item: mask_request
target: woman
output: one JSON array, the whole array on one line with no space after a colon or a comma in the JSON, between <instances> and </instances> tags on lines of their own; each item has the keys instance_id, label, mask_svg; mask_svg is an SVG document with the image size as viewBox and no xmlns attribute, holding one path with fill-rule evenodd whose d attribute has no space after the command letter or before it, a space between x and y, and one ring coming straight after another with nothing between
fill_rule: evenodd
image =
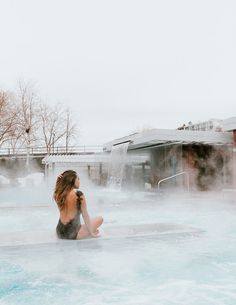
<instances>
[{"instance_id":1,"label":"woman","mask_svg":"<svg viewBox=\"0 0 236 305\"><path fill-rule=\"evenodd\" d=\"M90 219L87 209L86 199L82 192L78 190L80 186L80 181L75 171L71 170L67 170L58 176L56 183L54 194L54 198L58 206L60 213L60 218L56 228L56 231L59 238L64 239L81 239L89 237L99 237L99 232L98 227L100 227L103 222L103 218L100 216ZM84 225L81 225L80 218L81 213L84 221Z\"/></svg>"}]
</instances>

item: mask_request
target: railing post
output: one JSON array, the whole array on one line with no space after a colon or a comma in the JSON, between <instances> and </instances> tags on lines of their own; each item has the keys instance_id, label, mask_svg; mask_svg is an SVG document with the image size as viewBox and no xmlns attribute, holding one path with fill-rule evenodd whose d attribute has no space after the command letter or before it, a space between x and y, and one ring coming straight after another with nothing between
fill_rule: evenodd
<instances>
[{"instance_id":1,"label":"railing post","mask_svg":"<svg viewBox=\"0 0 236 305\"><path fill-rule=\"evenodd\" d=\"M160 180L158 183L158 193L160 190L160 184L165 181L168 180L169 180L178 176L182 175L186 175L187 185L188 191L188 193L190 189L189 180L189 176L188 172L183 172L176 174Z\"/></svg>"}]
</instances>

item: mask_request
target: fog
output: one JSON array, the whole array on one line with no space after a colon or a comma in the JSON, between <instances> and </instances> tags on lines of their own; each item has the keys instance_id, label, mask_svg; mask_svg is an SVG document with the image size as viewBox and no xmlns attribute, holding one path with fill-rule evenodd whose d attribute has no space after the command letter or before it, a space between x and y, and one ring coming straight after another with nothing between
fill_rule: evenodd
<instances>
[{"instance_id":1,"label":"fog","mask_svg":"<svg viewBox=\"0 0 236 305\"><path fill-rule=\"evenodd\" d=\"M176 128L184 123L203 121L213 118L223 119L235 115L236 51L235 35L236 25L236 3L232 0L168 1L140 0L101 1L53 0L47 1L17 0L2 0L1 4L0 35L2 44L0 56L0 90L14 91L18 80L30 81L35 84L35 90L43 101L49 104L61 103L71 108L80 129L79 145L100 145L106 142L144 128ZM81 179L81 188L87 199L88 209L91 216L101 214L104 219L100 238L80 241L63 241L57 239L55 232L59 211L52 197L57 175L64 170L72 168L68 164L51 170L48 178L33 163L33 168L10 168L0 174L0 303L5 305L124 304L228 305L235 304L236 252L236 231L235 190L222 187L225 178L222 174L233 168L230 162L226 168L217 165L217 155L213 152L210 156L199 160L193 186L189 193L184 187L177 190L167 186L159 193L151 189L144 191L144 180L141 187L129 187L114 191L105 185L97 185L88 179L88 171L76 168ZM139 229L152 224L174 225L183 231L168 230L163 233L129 236L130 225ZM209 185L211 190L197 191L197 185ZM105 232L113 228L114 235L105 240ZM217 183L212 183L212 175Z\"/></svg>"},{"instance_id":2,"label":"fog","mask_svg":"<svg viewBox=\"0 0 236 305\"><path fill-rule=\"evenodd\" d=\"M2 197L6 189L0 189L1 201L0 225L1 239L0 243L1 275L0 297L4 304L34 304L41 300L45 305L82 303L87 304L95 303L110 304L117 300L116 304L145 304L160 303L166 305L173 303L181 305L185 302L195 305L233 304L235 297L235 206L235 196L223 193L196 192L180 194L171 192L161 195L138 191L112 191L105 188L86 188L86 180L81 179L82 187L88 199L88 206L91 216L98 212L102 214L105 220L103 227L128 229L130 225L141 226L155 223L185 226L185 232L171 231L149 236L134 236L129 238L125 235L117 237L114 230L114 237L109 239L100 238L91 240L54 242L52 238L58 217L58 213L55 203L46 199L45 192L51 193L50 186L45 187L41 185L34 189L34 195L29 187L14 188L8 189L8 196ZM199 229L199 234L188 234L190 226ZM42 204L36 206L35 193Z\"/></svg>"},{"instance_id":3,"label":"fog","mask_svg":"<svg viewBox=\"0 0 236 305\"><path fill-rule=\"evenodd\" d=\"M211 0L194 2L184 0L178 1L121 1L117 2L104 0L100 1L44 1L37 2L28 0L16 1L1 1L0 34L4 43L0 58L0 88L8 90L15 87L18 79L30 80L34 83L42 99L49 104L60 102L71 107L77 120L80 130L80 138L78 144L97 145L128 134L143 127L162 128L176 128L184 123L203 121L213 118L223 119L232 116L235 111L235 91L236 47L234 34L236 26L235 20L236 6L234 1Z\"/></svg>"}]
</instances>

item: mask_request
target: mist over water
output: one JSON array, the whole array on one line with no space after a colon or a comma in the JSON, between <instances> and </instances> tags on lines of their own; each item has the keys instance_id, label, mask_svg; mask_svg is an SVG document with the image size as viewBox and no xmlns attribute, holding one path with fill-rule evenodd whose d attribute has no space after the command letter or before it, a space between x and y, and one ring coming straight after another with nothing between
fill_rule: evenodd
<instances>
[{"instance_id":1,"label":"mist over water","mask_svg":"<svg viewBox=\"0 0 236 305\"><path fill-rule=\"evenodd\" d=\"M174 304L213 305L217 304L234 305L236 300L236 215L235 194L228 192L211 193L207 192L186 194L166 193L160 196L156 193L138 191L116 191L87 184L86 175L81 172L81 189L87 197L88 208L91 215L102 214L105 220L103 231L108 227L162 223L178 224L200 229L200 234L171 234L131 238L97 239L48 243L36 242L32 244L5 246L0 246L0 304L21 304L28 305L40 303L50 304L159 304L170 305ZM42 231L46 234L54 232L59 215L55 203L51 200L57 170L53 177L47 182L32 188L24 187L1 189L0 220L0 228L1 236L6 235Z\"/></svg>"}]
</instances>

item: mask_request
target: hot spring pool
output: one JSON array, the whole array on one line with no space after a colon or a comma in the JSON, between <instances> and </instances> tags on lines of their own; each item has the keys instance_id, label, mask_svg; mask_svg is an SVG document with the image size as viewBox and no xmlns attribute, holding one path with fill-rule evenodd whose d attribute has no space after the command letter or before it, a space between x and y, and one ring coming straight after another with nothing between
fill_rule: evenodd
<instances>
[{"instance_id":1,"label":"hot spring pool","mask_svg":"<svg viewBox=\"0 0 236 305\"><path fill-rule=\"evenodd\" d=\"M139 192L112 192L105 189L97 189L92 193L88 189L87 198L90 214L102 214L105 220L104 228L119 226L140 225L155 223L170 223L194 227L204 231L199 234L172 234L130 238L121 237L112 239L96 239L80 241L46 242L37 239L32 243L15 243L13 236L42 231L47 235L53 233L57 221L58 213L54 204L47 194L39 195L33 192L27 195L21 189L14 198L7 190L1 190L0 219L0 305L33 305L37 304L50 305L70 305L75 304L92 305L121 304L150 305L154 304L163 305L219 305L223 304L236 305L236 203L234 198L218 194L214 196L207 194L193 194L161 198L154 194Z\"/></svg>"}]
</instances>

